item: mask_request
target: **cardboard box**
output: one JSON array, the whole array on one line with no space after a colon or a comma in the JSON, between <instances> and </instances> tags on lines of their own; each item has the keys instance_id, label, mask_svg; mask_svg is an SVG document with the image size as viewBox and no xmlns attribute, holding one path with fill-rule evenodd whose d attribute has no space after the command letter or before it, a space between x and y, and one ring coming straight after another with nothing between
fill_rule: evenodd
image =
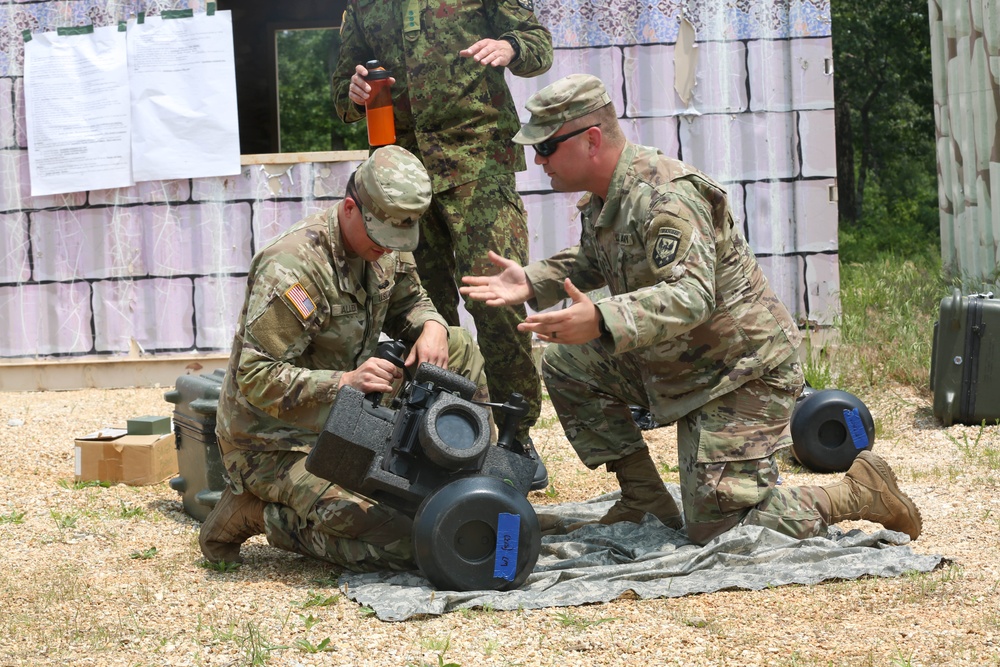
<instances>
[{"instance_id":1,"label":"cardboard box","mask_svg":"<svg viewBox=\"0 0 1000 667\"><path fill-rule=\"evenodd\" d=\"M103 429L75 439L75 480L82 481L122 482L129 485L146 485L158 483L178 473L174 434L128 435L126 429Z\"/></svg>"}]
</instances>

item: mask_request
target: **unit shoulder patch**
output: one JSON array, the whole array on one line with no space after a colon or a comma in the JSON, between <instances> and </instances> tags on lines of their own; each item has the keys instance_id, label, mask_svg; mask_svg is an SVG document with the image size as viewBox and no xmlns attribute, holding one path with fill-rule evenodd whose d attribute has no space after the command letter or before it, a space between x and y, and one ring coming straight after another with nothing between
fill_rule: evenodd
<instances>
[{"instance_id":1,"label":"unit shoulder patch","mask_svg":"<svg viewBox=\"0 0 1000 667\"><path fill-rule=\"evenodd\" d=\"M299 315L304 320L308 319L316 310L316 305L312 299L300 283L296 283L283 293L283 297Z\"/></svg>"},{"instance_id":2,"label":"unit shoulder patch","mask_svg":"<svg viewBox=\"0 0 1000 667\"><path fill-rule=\"evenodd\" d=\"M652 252L652 259L657 268L661 269L675 261L682 236L679 230L671 228L661 228L658 233Z\"/></svg>"},{"instance_id":3,"label":"unit shoulder patch","mask_svg":"<svg viewBox=\"0 0 1000 667\"><path fill-rule=\"evenodd\" d=\"M687 260L692 244L693 230L689 221L683 217L667 213L655 216L647 233L647 261L659 280L673 281L680 275L676 272L680 265Z\"/></svg>"},{"instance_id":4,"label":"unit shoulder patch","mask_svg":"<svg viewBox=\"0 0 1000 667\"><path fill-rule=\"evenodd\" d=\"M519 6L528 11L533 11L533 0L517 0Z\"/></svg>"}]
</instances>

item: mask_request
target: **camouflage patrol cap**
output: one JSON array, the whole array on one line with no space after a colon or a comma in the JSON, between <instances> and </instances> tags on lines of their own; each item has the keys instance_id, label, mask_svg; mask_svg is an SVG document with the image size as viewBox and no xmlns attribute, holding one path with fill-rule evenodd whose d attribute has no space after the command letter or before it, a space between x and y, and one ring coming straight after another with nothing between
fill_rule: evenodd
<instances>
[{"instance_id":1,"label":"camouflage patrol cap","mask_svg":"<svg viewBox=\"0 0 1000 667\"><path fill-rule=\"evenodd\" d=\"M430 179L423 165L413 154L398 146L388 145L376 149L355 171L355 184L368 236L376 243L385 248L408 252L416 249L419 239L418 219L429 207L432 193Z\"/></svg>"},{"instance_id":2,"label":"camouflage patrol cap","mask_svg":"<svg viewBox=\"0 0 1000 667\"><path fill-rule=\"evenodd\" d=\"M552 137L564 123L591 113L611 103L611 98L601 80L593 75L585 74L572 74L558 80L535 93L525 102L525 108L532 113L530 121L512 138L514 142L524 145L533 145Z\"/></svg>"}]
</instances>

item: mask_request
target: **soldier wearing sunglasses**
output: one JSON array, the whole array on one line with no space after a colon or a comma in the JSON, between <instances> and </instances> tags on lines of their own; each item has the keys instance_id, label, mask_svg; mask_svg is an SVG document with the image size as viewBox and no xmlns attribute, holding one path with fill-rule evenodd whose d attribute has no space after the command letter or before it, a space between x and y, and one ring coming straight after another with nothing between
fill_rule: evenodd
<instances>
[{"instance_id":1,"label":"soldier wearing sunglasses","mask_svg":"<svg viewBox=\"0 0 1000 667\"><path fill-rule=\"evenodd\" d=\"M601 80L580 73L561 79L531 96L525 106L532 116L513 141L535 148L535 161L550 177L554 190L587 192L579 202L582 230L579 244L526 267L490 252L490 260L503 270L497 275L463 277L462 294L495 307L527 303L537 312L570 298L573 305L555 312L531 314L520 327L549 343L542 356L542 376L569 441L590 469L605 464L621 485L621 496L599 523L640 522L648 512L699 545L740 524L763 526L800 539L825 534L828 525L845 519L868 519L916 538L922 529L919 511L898 487L892 469L877 455L863 451L841 482L825 487L778 485L777 450L790 445L789 418L804 381L796 353L801 338L794 320L775 294L733 217L725 189L697 170L650 147L633 144L624 138L610 97ZM681 508L667 491L631 413L632 404L649 409L658 424L677 423ZM592 302L585 292L607 286L612 296Z\"/></svg>"}]
</instances>

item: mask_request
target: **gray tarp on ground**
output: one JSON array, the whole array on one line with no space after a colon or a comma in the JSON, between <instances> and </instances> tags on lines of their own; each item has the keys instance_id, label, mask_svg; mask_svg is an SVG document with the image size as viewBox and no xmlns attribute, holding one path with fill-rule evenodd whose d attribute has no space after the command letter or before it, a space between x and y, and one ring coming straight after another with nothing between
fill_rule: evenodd
<instances>
[{"instance_id":1,"label":"gray tarp on ground","mask_svg":"<svg viewBox=\"0 0 1000 667\"><path fill-rule=\"evenodd\" d=\"M381 620L402 621L419 614L439 615L465 607L488 607L501 610L571 606L613 600L628 590L643 598L672 597L730 589L756 589L787 584L813 584L830 579L854 579L864 576L895 577L909 571L930 572L944 560L941 556L915 554L906 544L910 539L902 533L882 529L870 534L855 530L845 533L833 527L828 537L797 540L765 528L745 526L735 528L702 547L689 543L682 532L671 530L648 514L643 524L588 525L567 534L546 534L542 539L541 554L532 574L520 589L506 592L488 591L449 592L436 590L418 573L344 574L339 582L349 598L372 609ZM587 502L535 507L544 530L576 521L600 517L617 497L617 492ZM677 496L677 486L670 489Z\"/></svg>"}]
</instances>

